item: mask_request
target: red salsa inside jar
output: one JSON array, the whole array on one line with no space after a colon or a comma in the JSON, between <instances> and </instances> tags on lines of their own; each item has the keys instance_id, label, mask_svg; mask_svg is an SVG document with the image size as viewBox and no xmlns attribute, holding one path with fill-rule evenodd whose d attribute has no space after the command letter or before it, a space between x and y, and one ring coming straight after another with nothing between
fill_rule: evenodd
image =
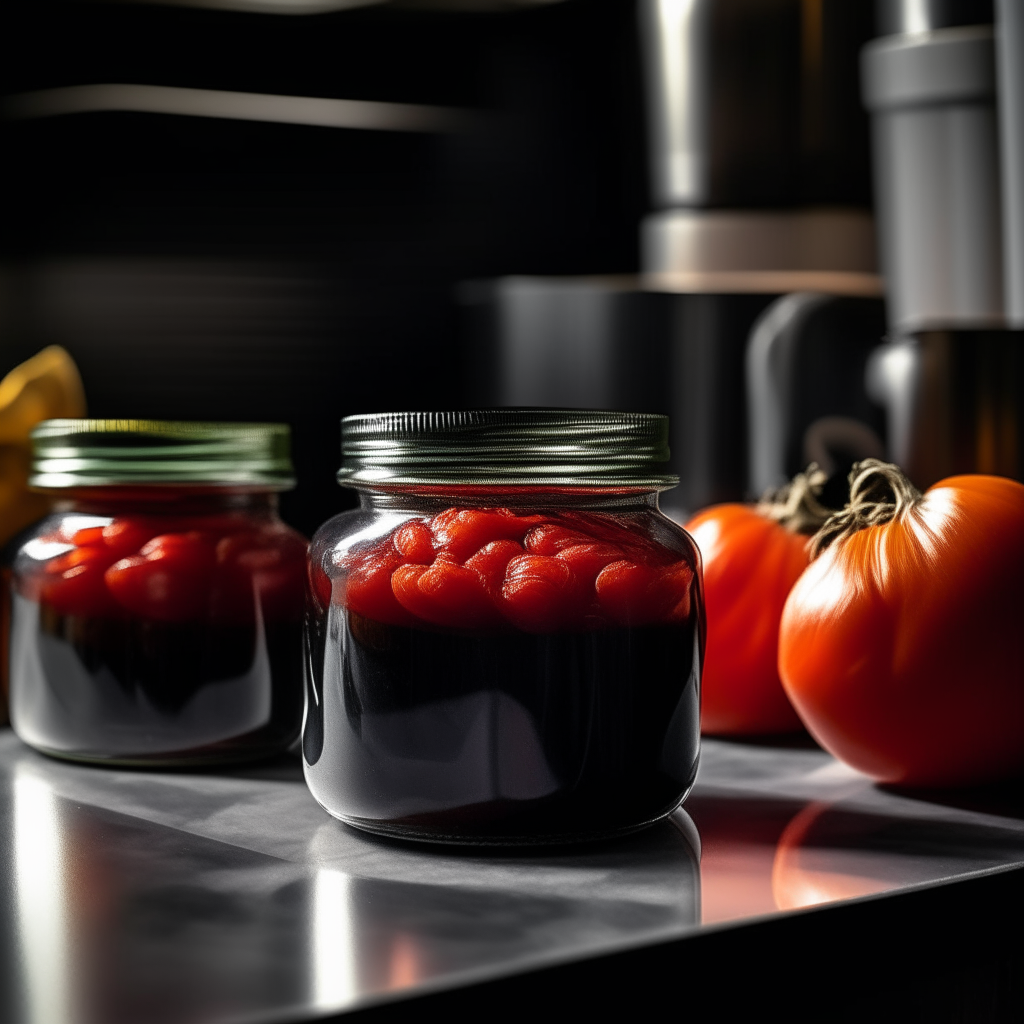
<instances>
[{"instance_id":1,"label":"red salsa inside jar","mask_svg":"<svg viewBox=\"0 0 1024 1024\"><path fill-rule=\"evenodd\" d=\"M89 482L61 491L63 509L43 520L19 546L14 559L10 678L12 724L23 739L45 752L73 758L131 763L198 763L262 756L285 748L297 734L301 712L301 637L306 541L277 518L275 491L266 485L213 486L182 483L93 485Z\"/></svg>"},{"instance_id":2,"label":"red salsa inside jar","mask_svg":"<svg viewBox=\"0 0 1024 1024\"><path fill-rule=\"evenodd\" d=\"M696 551L686 534L662 515L645 492L616 496L613 488L505 489L501 505L483 489L452 488L448 499L436 493L418 504L415 495L370 497L362 511L337 518L320 529L311 546L306 717L303 744L307 780L316 799L342 820L374 832L436 841L494 843L568 842L631 831L670 813L686 794L696 769L703 611Z\"/></svg>"}]
</instances>

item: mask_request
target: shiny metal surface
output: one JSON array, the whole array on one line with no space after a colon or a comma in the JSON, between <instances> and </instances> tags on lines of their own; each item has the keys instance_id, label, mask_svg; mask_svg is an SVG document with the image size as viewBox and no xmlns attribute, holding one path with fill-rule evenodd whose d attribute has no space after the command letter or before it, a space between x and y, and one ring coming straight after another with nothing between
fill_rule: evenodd
<instances>
[{"instance_id":1,"label":"shiny metal surface","mask_svg":"<svg viewBox=\"0 0 1024 1024\"><path fill-rule=\"evenodd\" d=\"M637 5L646 85L652 200L659 209L702 207L723 211L779 210L805 207L870 206L867 185L867 142L863 112L847 85L856 75L856 54L873 33L871 5L858 0L810 4L799 0L643 0Z\"/></svg>"},{"instance_id":2,"label":"shiny metal surface","mask_svg":"<svg viewBox=\"0 0 1024 1024\"><path fill-rule=\"evenodd\" d=\"M68 86L27 92L5 98L0 104L0 118L16 120L110 112L126 112L235 120L341 129L411 132L438 132L457 131L471 126L472 116L468 111L427 105L150 85L146 84L104 83Z\"/></svg>"},{"instance_id":3,"label":"shiny metal surface","mask_svg":"<svg viewBox=\"0 0 1024 1024\"><path fill-rule=\"evenodd\" d=\"M982 331L925 331L884 345L874 351L867 368L868 389L888 407L888 457L902 467L918 488L926 488L946 477L962 473L996 474L1024 481L1024 334L1020 330Z\"/></svg>"},{"instance_id":4,"label":"shiny metal surface","mask_svg":"<svg viewBox=\"0 0 1024 1024\"><path fill-rule=\"evenodd\" d=\"M1024 326L1024 5L1007 0L996 0L996 64L999 99L998 105L1003 219L1003 250L1004 294L1008 324L1018 329Z\"/></svg>"},{"instance_id":5,"label":"shiny metal surface","mask_svg":"<svg viewBox=\"0 0 1024 1024\"><path fill-rule=\"evenodd\" d=\"M884 286L876 268L874 220L867 211L850 208L820 209L795 210L731 210L675 209L655 212L646 217L641 225L642 267L650 285L682 290L764 292L820 289L841 294L881 295ZM725 287L730 278L737 280L738 287Z\"/></svg>"},{"instance_id":6,"label":"shiny metal surface","mask_svg":"<svg viewBox=\"0 0 1024 1024\"><path fill-rule=\"evenodd\" d=\"M322 813L303 786L297 761L223 774L114 772L48 760L28 750L7 730L0 734L0 812L4 820L0 866L0 1020L16 1022L247 1022L301 1019L427 988L450 986L699 931L700 924L722 924L836 900L883 893L1024 863L1024 811L989 793L989 805L956 805L883 791L819 751L707 742L701 776L684 815L618 843L534 855L449 851L383 841L348 829Z\"/></svg>"},{"instance_id":7,"label":"shiny metal surface","mask_svg":"<svg viewBox=\"0 0 1024 1024\"><path fill-rule=\"evenodd\" d=\"M899 333L942 328L988 328L1001 326L1004 318L1002 222L996 92L996 53L992 26L968 26L877 39L863 50L862 82L865 105L872 112L874 164L882 270L886 280L890 328Z\"/></svg>"}]
</instances>

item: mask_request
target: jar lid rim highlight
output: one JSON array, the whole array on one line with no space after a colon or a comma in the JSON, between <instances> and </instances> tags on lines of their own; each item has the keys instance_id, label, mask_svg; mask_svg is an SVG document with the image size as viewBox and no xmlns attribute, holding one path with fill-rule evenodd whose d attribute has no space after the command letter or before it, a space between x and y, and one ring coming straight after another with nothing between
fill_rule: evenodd
<instances>
[{"instance_id":1,"label":"jar lid rim highlight","mask_svg":"<svg viewBox=\"0 0 1024 1024\"><path fill-rule=\"evenodd\" d=\"M669 457L667 416L657 414L592 410L508 408L434 412L390 412L349 416L342 419L342 464L337 476L339 484L357 488L426 484L446 485L589 486L628 487L661 490L676 486L679 478L662 470Z\"/></svg>"},{"instance_id":2,"label":"jar lid rim highlight","mask_svg":"<svg viewBox=\"0 0 1024 1024\"><path fill-rule=\"evenodd\" d=\"M32 465L28 486L45 490L129 484L189 484L261 487L274 490L290 489L296 483L290 453L290 428L285 424L147 420L139 419L52 419L41 422L32 430Z\"/></svg>"}]
</instances>

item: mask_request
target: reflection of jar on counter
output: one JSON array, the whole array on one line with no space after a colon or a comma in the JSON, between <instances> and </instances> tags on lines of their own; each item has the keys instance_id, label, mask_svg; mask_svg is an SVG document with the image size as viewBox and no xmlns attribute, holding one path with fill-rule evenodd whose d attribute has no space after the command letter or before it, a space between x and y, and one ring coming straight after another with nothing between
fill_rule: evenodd
<instances>
[{"instance_id":1,"label":"reflection of jar on counter","mask_svg":"<svg viewBox=\"0 0 1024 1024\"><path fill-rule=\"evenodd\" d=\"M438 841L480 843L564 842L631 831L668 815L682 800L696 774L703 614L698 555L690 537L658 511L657 493L676 482L659 471L667 456L665 417L612 413L497 410L493 412L348 417L343 424L344 464L338 479L362 492L362 508L325 523L311 544L311 604L307 625L309 687L303 738L306 779L314 795L334 816L370 831Z\"/></svg>"},{"instance_id":2,"label":"reflection of jar on counter","mask_svg":"<svg viewBox=\"0 0 1024 1024\"><path fill-rule=\"evenodd\" d=\"M44 752L77 759L148 764L202 763L262 756L283 749L296 737L301 713L301 616L306 543L276 516L276 493L292 485L287 427L277 425L168 423L141 421L52 420L35 429L32 484L59 497L58 510L39 524L15 555L11 631L11 719L18 736Z\"/></svg>"}]
</instances>

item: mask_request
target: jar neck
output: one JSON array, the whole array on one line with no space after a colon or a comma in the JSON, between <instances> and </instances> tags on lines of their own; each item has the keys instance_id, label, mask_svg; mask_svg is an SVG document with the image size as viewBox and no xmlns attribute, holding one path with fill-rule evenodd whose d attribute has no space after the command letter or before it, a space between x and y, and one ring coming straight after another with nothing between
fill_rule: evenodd
<instances>
[{"instance_id":1,"label":"jar neck","mask_svg":"<svg viewBox=\"0 0 1024 1024\"><path fill-rule=\"evenodd\" d=\"M359 489L361 508L372 510L398 510L416 513L433 514L451 507L530 509L564 509L620 511L658 510L658 490L625 490L618 488L453 487L428 490L412 486Z\"/></svg>"},{"instance_id":2,"label":"jar neck","mask_svg":"<svg viewBox=\"0 0 1024 1024\"><path fill-rule=\"evenodd\" d=\"M85 488L71 488L59 491L50 491L56 511L73 511L101 515L117 515L132 514L169 516L243 512L251 515L276 516L278 507L278 493L267 489L169 486L137 486L126 485Z\"/></svg>"}]
</instances>

